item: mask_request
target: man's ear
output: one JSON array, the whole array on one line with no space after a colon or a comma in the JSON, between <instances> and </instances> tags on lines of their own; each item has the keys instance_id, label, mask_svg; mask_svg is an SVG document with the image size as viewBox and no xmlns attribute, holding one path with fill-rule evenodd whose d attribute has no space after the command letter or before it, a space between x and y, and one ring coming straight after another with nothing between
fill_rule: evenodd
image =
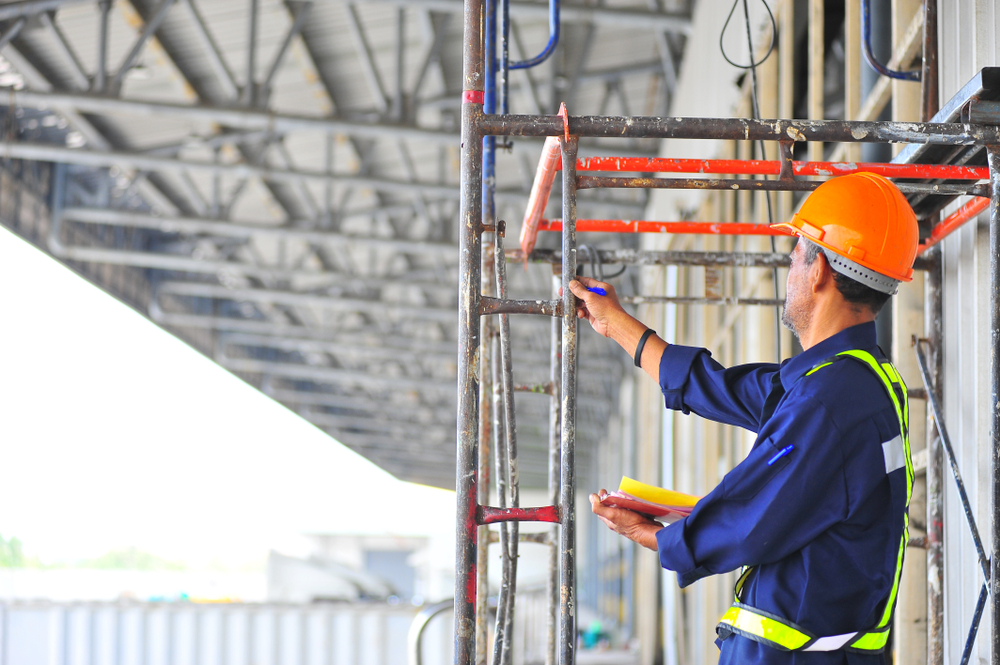
<instances>
[{"instance_id":1,"label":"man's ear","mask_svg":"<svg viewBox=\"0 0 1000 665\"><path fill-rule=\"evenodd\" d=\"M833 283L833 272L828 262L824 252L821 251L816 258L810 268L809 274L810 282L810 286L813 293L817 293L827 286Z\"/></svg>"}]
</instances>

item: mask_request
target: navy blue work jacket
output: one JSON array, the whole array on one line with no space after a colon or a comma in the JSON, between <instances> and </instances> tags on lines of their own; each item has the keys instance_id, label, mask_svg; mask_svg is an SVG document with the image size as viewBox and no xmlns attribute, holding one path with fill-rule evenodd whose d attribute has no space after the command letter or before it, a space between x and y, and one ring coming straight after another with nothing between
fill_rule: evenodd
<instances>
[{"instance_id":1,"label":"navy blue work jacket","mask_svg":"<svg viewBox=\"0 0 1000 665\"><path fill-rule=\"evenodd\" d=\"M757 432L757 438L747 458L725 476L722 483L699 502L690 516L657 532L660 565L677 573L682 588L705 576L728 572L745 565L757 566L745 589L744 602L797 624L821 637L875 628L892 586L906 506L905 470L887 474L881 444L900 434L899 421L883 384L873 373L854 360L842 360L805 376L812 367L843 350L863 349L880 358L873 322L850 327L781 364L749 364L724 369L705 349L671 345L665 350L658 373L666 407ZM884 663L883 656L843 652L784 652L735 635L719 643L721 665L760 663L827 665ZM760 415L777 370L786 393L762 427ZM794 449L768 464L788 444Z\"/></svg>"}]
</instances>

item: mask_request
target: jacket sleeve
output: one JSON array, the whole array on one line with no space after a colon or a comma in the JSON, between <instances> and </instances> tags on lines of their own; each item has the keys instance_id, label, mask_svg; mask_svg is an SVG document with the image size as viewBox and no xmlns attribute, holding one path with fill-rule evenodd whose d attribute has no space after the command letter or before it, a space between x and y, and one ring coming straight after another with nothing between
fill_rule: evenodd
<instances>
[{"instance_id":1,"label":"jacket sleeve","mask_svg":"<svg viewBox=\"0 0 1000 665\"><path fill-rule=\"evenodd\" d=\"M663 567L677 572L682 587L702 577L728 572L744 565L757 565L775 562L800 549L824 531L847 516L848 502L842 450L838 443L844 437L822 403L800 398L799 403L780 410L767 425L773 434L758 442L747 458L724 477L723 482L697 504L690 516L659 531L657 537L660 562ZM869 436L873 433L859 431L848 433L852 436Z\"/></svg>"},{"instance_id":2,"label":"jacket sleeve","mask_svg":"<svg viewBox=\"0 0 1000 665\"><path fill-rule=\"evenodd\" d=\"M764 402L771 388L771 376L779 369L779 365L766 363L749 364L726 368L714 360L707 349L670 344L664 351L659 367L659 382L667 408L681 411L686 414L692 412L714 421L737 426L757 432Z\"/></svg>"}]
</instances>

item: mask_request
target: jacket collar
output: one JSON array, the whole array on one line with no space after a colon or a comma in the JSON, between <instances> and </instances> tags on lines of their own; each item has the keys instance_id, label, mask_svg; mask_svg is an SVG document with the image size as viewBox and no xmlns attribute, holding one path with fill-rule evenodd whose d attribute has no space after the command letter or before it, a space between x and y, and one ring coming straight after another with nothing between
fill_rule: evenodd
<instances>
[{"instance_id":1,"label":"jacket collar","mask_svg":"<svg viewBox=\"0 0 1000 665\"><path fill-rule=\"evenodd\" d=\"M816 365L828 358L846 350L858 349L869 350L877 348L875 322L867 322L850 327L824 340L798 355L784 361L780 367L780 378L785 391L789 390L797 380Z\"/></svg>"}]
</instances>

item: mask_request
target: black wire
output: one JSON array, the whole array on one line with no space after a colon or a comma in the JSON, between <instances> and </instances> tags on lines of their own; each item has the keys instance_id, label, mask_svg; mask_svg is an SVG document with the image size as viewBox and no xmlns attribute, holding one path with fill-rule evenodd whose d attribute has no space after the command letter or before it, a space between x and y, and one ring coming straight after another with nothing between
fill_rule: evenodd
<instances>
[{"instance_id":1,"label":"black wire","mask_svg":"<svg viewBox=\"0 0 1000 665\"><path fill-rule=\"evenodd\" d=\"M757 66L766 61L773 51L776 42L777 28L775 18L766 0L761 0L767 10L772 26L771 39L768 51L759 62L754 62L754 52L748 4L748 0L742 0L744 12L748 50L750 57L750 65L745 66L735 63L726 55L723 43L723 37L737 5L741 0L735 0L720 34L720 50L725 60L730 64L738 68L751 70L751 86L752 114L755 119L760 119L760 113L758 93ZM781 362L781 318L779 310L775 308L775 345L776 361ZM770 193L765 191L764 195L766 202L769 226L775 223ZM779 290L778 281L778 271L776 267L772 269L772 274L775 299L778 299ZM759 140L760 159L766 160L766 146L764 140ZM771 235L770 242L772 254L777 251L775 238Z\"/></svg>"},{"instance_id":2,"label":"black wire","mask_svg":"<svg viewBox=\"0 0 1000 665\"><path fill-rule=\"evenodd\" d=\"M606 282L610 279L617 277L623 274L628 266L624 265L618 272L608 275L604 274L603 262L597 250L589 245L583 244L578 247L578 252L587 254L591 269L592 277L602 282ZM582 264L578 264L578 274L582 274Z\"/></svg>"},{"instance_id":3,"label":"black wire","mask_svg":"<svg viewBox=\"0 0 1000 665\"><path fill-rule=\"evenodd\" d=\"M604 281L621 276L627 269L628 265L623 265L621 269L617 272L609 275L605 275L605 279Z\"/></svg>"},{"instance_id":4,"label":"black wire","mask_svg":"<svg viewBox=\"0 0 1000 665\"><path fill-rule=\"evenodd\" d=\"M767 52L759 62L754 62L754 56L751 41L750 45L750 65L742 65L735 62L729 58L725 50L723 40L726 31L737 6L741 0L734 0L733 4L720 34L719 43L720 51L724 59L732 66L742 69L752 69L764 63L772 53L775 47L777 30L776 20L771 9L766 0L761 0L767 10L772 27L770 44ZM747 11L746 2L744 2L745 13ZM746 26L749 32L749 19Z\"/></svg>"}]
</instances>

